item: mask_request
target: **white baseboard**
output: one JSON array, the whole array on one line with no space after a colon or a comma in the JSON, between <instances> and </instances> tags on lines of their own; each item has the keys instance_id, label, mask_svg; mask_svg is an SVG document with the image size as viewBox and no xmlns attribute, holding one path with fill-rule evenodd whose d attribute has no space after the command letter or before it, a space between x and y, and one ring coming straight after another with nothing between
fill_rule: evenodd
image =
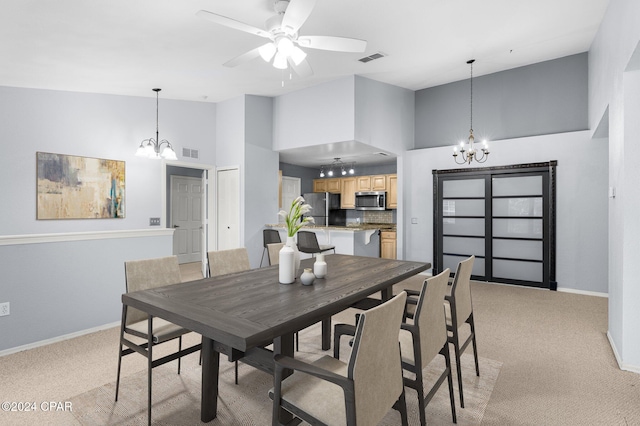
<instances>
[{"instance_id":1,"label":"white baseboard","mask_svg":"<svg viewBox=\"0 0 640 426\"><path fill-rule=\"evenodd\" d=\"M88 334L119 326L120 326L121 321L115 322L68 334L24 345L0 351L0 357L35 348L63 341Z\"/></svg>"},{"instance_id":2,"label":"white baseboard","mask_svg":"<svg viewBox=\"0 0 640 426\"><path fill-rule=\"evenodd\" d=\"M564 292L578 294L592 296L608 298L608 293L597 292L580 290L571 288L558 287L557 290L559 292Z\"/></svg>"},{"instance_id":3,"label":"white baseboard","mask_svg":"<svg viewBox=\"0 0 640 426\"><path fill-rule=\"evenodd\" d=\"M640 374L640 366L637 366L626 364L622 361L617 350L617 348L609 332L606 333L606 334L611 347L615 358L618 365L621 370L628 371Z\"/></svg>"}]
</instances>

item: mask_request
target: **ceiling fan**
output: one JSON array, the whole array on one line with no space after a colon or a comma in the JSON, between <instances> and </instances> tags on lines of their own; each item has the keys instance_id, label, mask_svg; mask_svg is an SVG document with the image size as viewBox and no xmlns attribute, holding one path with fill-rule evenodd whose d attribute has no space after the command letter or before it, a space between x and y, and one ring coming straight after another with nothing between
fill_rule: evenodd
<instances>
[{"instance_id":1,"label":"ceiling fan","mask_svg":"<svg viewBox=\"0 0 640 426\"><path fill-rule=\"evenodd\" d=\"M342 37L314 35L308 36L299 35L298 31L308 18L317 0L275 0L273 10L277 13L265 22L265 31L234 19L203 10L196 12L198 16L224 26L266 38L269 42L236 57L223 64L228 67L233 67L261 56L267 62L271 62L275 68L286 69L290 66L300 77L306 77L314 74L306 58L307 54L300 48L307 48L343 52L364 52L367 42L363 40Z\"/></svg>"}]
</instances>

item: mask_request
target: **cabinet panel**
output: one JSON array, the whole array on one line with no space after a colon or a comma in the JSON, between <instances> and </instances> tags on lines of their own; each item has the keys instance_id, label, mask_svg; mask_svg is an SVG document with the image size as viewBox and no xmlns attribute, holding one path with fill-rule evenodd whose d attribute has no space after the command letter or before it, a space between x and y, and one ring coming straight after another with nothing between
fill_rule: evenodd
<instances>
[{"instance_id":1,"label":"cabinet panel","mask_svg":"<svg viewBox=\"0 0 640 426\"><path fill-rule=\"evenodd\" d=\"M382 231L381 234L380 246L381 248L381 258L392 259L396 259L397 251L396 232Z\"/></svg>"},{"instance_id":2,"label":"cabinet panel","mask_svg":"<svg viewBox=\"0 0 640 426\"><path fill-rule=\"evenodd\" d=\"M356 176L357 182L357 190L358 192L363 191L370 191L371 189L371 176L358 176L357 178Z\"/></svg>"},{"instance_id":3,"label":"cabinet panel","mask_svg":"<svg viewBox=\"0 0 640 426\"><path fill-rule=\"evenodd\" d=\"M384 175L373 175L375 176L371 176L371 190L374 191L387 191L386 176Z\"/></svg>"},{"instance_id":4,"label":"cabinet panel","mask_svg":"<svg viewBox=\"0 0 640 426\"><path fill-rule=\"evenodd\" d=\"M387 185L387 209L397 209L397 174L391 175L386 175Z\"/></svg>"},{"instance_id":5,"label":"cabinet panel","mask_svg":"<svg viewBox=\"0 0 640 426\"><path fill-rule=\"evenodd\" d=\"M314 179L313 182L313 192L326 192L326 180L324 179Z\"/></svg>"},{"instance_id":6,"label":"cabinet panel","mask_svg":"<svg viewBox=\"0 0 640 426\"><path fill-rule=\"evenodd\" d=\"M355 209L355 200L356 184L356 180L355 176L350 178L341 178L341 209Z\"/></svg>"},{"instance_id":7,"label":"cabinet panel","mask_svg":"<svg viewBox=\"0 0 640 426\"><path fill-rule=\"evenodd\" d=\"M340 193L341 191L341 179L339 178L330 178L332 179L327 179L325 180L326 184L326 192L335 193Z\"/></svg>"}]
</instances>

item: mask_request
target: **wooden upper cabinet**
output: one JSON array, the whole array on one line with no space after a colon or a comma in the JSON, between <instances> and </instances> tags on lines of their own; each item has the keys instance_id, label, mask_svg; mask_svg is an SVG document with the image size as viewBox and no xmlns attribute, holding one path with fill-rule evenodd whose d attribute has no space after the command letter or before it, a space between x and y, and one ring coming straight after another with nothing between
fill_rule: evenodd
<instances>
[{"instance_id":1,"label":"wooden upper cabinet","mask_svg":"<svg viewBox=\"0 0 640 426\"><path fill-rule=\"evenodd\" d=\"M341 209L355 209L355 203L356 181L356 177L351 177L347 178L341 178Z\"/></svg>"},{"instance_id":2,"label":"wooden upper cabinet","mask_svg":"<svg viewBox=\"0 0 640 426\"><path fill-rule=\"evenodd\" d=\"M331 178L329 179L325 179L326 185L326 192L333 193L340 193L341 191L341 179L339 178Z\"/></svg>"},{"instance_id":3,"label":"wooden upper cabinet","mask_svg":"<svg viewBox=\"0 0 640 426\"><path fill-rule=\"evenodd\" d=\"M387 196L386 199L388 209L397 209L397 177L396 173L391 175L386 175Z\"/></svg>"},{"instance_id":4,"label":"wooden upper cabinet","mask_svg":"<svg viewBox=\"0 0 640 426\"><path fill-rule=\"evenodd\" d=\"M371 190L374 191L387 191L387 182L386 175L373 175L375 176L371 176Z\"/></svg>"},{"instance_id":5,"label":"wooden upper cabinet","mask_svg":"<svg viewBox=\"0 0 640 426\"><path fill-rule=\"evenodd\" d=\"M357 192L366 191L370 191L371 189L371 176L360 176L356 177L356 190Z\"/></svg>"},{"instance_id":6,"label":"wooden upper cabinet","mask_svg":"<svg viewBox=\"0 0 640 426\"><path fill-rule=\"evenodd\" d=\"M313 192L326 192L326 180L324 179L314 179L313 182Z\"/></svg>"}]
</instances>

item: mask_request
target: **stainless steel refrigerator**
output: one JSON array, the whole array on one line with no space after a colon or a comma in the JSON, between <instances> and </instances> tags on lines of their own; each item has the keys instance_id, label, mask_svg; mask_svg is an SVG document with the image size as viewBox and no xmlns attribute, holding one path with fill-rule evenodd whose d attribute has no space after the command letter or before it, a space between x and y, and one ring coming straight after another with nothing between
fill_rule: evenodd
<instances>
[{"instance_id":1,"label":"stainless steel refrigerator","mask_svg":"<svg viewBox=\"0 0 640 426\"><path fill-rule=\"evenodd\" d=\"M324 226L329 225L342 226L346 226L346 210L340 209L340 194L334 194L326 192L322 192L318 193L306 193L302 195L306 203L312 207L311 211L305 215L313 217L316 225Z\"/></svg>"}]
</instances>

